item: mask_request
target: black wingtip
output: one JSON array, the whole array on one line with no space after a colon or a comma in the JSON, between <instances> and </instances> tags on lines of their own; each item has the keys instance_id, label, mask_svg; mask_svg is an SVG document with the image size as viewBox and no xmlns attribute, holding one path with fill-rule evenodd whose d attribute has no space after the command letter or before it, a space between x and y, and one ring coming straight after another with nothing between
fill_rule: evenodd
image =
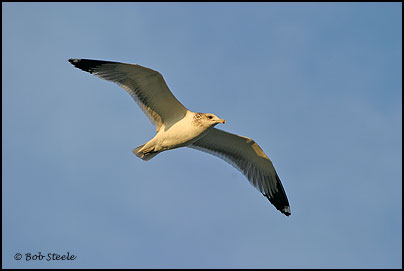
<instances>
[{"instance_id":1,"label":"black wingtip","mask_svg":"<svg viewBox=\"0 0 404 271\"><path fill-rule=\"evenodd\" d=\"M280 202L279 200L272 198L267 194L263 195L275 206L277 210L278 210L282 213L287 216L290 216L291 214L290 207L287 203L286 205L281 203Z\"/></svg>"},{"instance_id":2,"label":"black wingtip","mask_svg":"<svg viewBox=\"0 0 404 271\"><path fill-rule=\"evenodd\" d=\"M79 63L81 62L81 59L74 59L70 58L72 59L68 59L69 62L75 66L80 64Z\"/></svg>"},{"instance_id":3,"label":"black wingtip","mask_svg":"<svg viewBox=\"0 0 404 271\"><path fill-rule=\"evenodd\" d=\"M100 60L80 59L72 59L72 58L67 60L77 68L90 73L93 73L97 67L99 67L105 64L112 63L117 63L115 62L106 61Z\"/></svg>"},{"instance_id":4,"label":"black wingtip","mask_svg":"<svg viewBox=\"0 0 404 271\"><path fill-rule=\"evenodd\" d=\"M289 203L287 197L280 180L277 174L276 175L277 183L276 181L277 187L276 192L273 192L271 197L269 194L264 194L264 195L276 208L278 210L287 216L290 216L291 214Z\"/></svg>"}]
</instances>

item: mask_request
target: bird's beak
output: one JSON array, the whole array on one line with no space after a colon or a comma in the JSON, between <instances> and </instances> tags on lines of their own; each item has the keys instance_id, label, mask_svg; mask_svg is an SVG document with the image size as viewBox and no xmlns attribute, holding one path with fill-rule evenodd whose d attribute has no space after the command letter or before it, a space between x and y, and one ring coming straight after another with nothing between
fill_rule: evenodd
<instances>
[{"instance_id":1,"label":"bird's beak","mask_svg":"<svg viewBox=\"0 0 404 271\"><path fill-rule=\"evenodd\" d=\"M218 122L220 123L225 124L226 121L223 119L219 119Z\"/></svg>"}]
</instances>

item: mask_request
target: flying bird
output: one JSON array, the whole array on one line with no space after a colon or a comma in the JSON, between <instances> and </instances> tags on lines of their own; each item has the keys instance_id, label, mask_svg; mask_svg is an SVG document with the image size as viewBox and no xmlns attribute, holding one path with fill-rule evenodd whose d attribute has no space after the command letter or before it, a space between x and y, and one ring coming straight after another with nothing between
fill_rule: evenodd
<instances>
[{"instance_id":1,"label":"flying bird","mask_svg":"<svg viewBox=\"0 0 404 271\"><path fill-rule=\"evenodd\" d=\"M139 65L99 60L79 59L69 59L69 62L77 68L90 73L102 79L114 82L128 92L156 127L156 135L148 142L132 150L136 156L146 161L151 159L161 152L181 147L189 147L215 155L226 161L239 170L247 177L251 184L255 187L281 212L287 216L291 214L289 203L285 191L272 163L257 143L250 138L237 135L215 128L218 123L224 124L225 120L220 118L214 114L193 112L189 110L177 100L168 87L162 75L156 71Z\"/></svg>"}]
</instances>

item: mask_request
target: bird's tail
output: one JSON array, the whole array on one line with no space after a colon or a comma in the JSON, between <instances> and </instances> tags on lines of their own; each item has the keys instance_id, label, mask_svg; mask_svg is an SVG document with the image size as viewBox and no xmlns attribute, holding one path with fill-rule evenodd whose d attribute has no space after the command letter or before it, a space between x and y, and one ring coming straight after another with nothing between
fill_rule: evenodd
<instances>
[{"instance_id":1,"label":"bird's tail","mask_svg":"<svg viewBox=\"0 0 404 271\"><path fill-rule=\"evenodd\" d=\"M151 159L159 153L161 152L155 151L149 151L141 150L145 144L142 145L132 150L133 153L138 157L145 161L147 161Z\"/></svg>"}]
</instances>

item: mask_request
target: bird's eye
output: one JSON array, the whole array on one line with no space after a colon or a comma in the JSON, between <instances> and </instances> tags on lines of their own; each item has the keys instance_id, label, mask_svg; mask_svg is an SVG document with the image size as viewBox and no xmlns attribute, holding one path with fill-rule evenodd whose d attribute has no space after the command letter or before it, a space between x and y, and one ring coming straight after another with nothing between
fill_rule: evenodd
<instances>
[{"instance_id":1,"label":"bird's eye","mask_svg":"<svg viewBox=\"0 0 404 271\"><path fill-rule=\"evenodd\" d=\"M212 119L214 117L212 116L208 116L209 119Z\"/></svg>"}]
</instances>

